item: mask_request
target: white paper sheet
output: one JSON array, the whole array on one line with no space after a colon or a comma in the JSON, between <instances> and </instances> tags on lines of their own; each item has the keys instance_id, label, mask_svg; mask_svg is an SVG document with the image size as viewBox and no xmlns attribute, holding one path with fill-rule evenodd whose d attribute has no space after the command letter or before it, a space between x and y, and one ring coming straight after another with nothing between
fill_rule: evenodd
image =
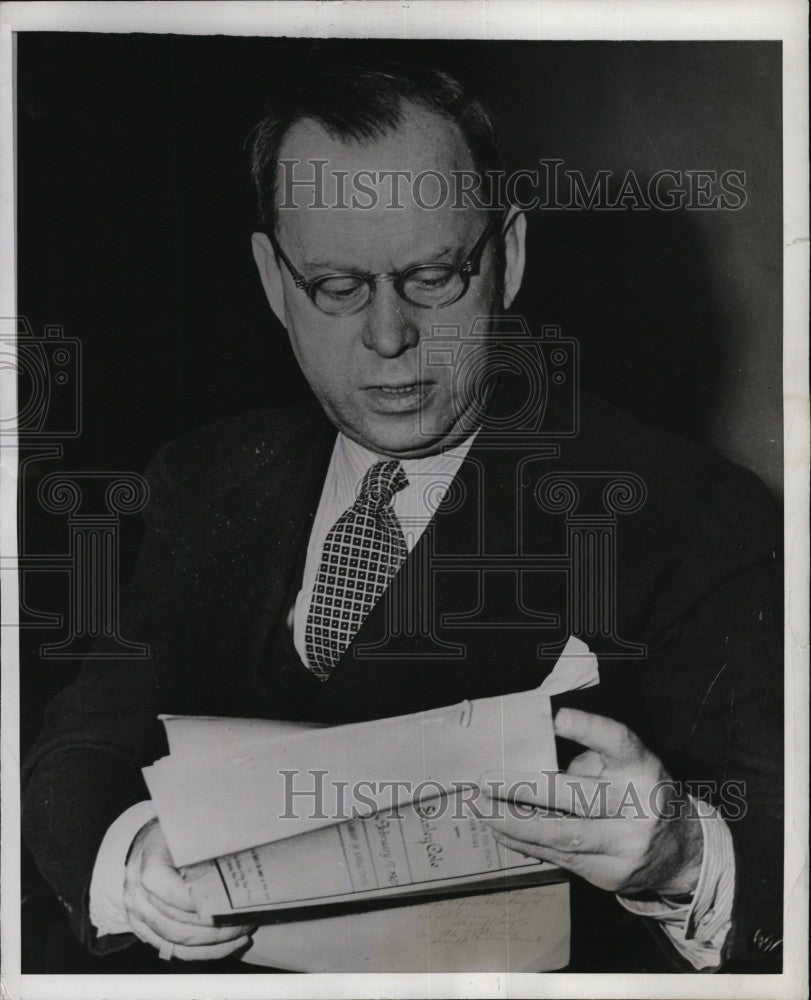
<instances>
[{"instance_id":1,"label":"white paper sheet","mask_svg":"<svg viewBox=\"0 0 811 1000\"><path fill-rule=\"evenodd\" d=\"M253 937L253 943L242 959L254 964L305 972L406 972L549 971L565 967L569 960L570 909L568 884L563 883L425 903L375 911L260 927Z\"/></svg>"},{"instance_id":2,"label":"white paper sheet","mask_svg":"<svg viewBox=\"0 0 811 1000\"><path fill-rule=\"evenodd\" d=\"M545 692L590 685L598 679L596 661L585 645L572 637L546 683L536 690L461 703L436 710L357 724L319 728L306 725L250 720L164 719L173 752L143 771L175 864L180 867L318 829L357 815L368 815L370 798L379 807L413 801L416 789L422 799L456 789L463 783L475 784L482 771L502 767L507 771L526 772L557 769L550 703Z\"/></svg>"}]
</instances>

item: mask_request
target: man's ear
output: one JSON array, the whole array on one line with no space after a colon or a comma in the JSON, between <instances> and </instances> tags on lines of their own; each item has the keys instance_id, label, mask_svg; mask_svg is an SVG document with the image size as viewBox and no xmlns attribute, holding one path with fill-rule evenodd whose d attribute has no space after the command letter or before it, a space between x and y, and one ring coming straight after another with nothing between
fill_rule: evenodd
<instances>
[{"instance_id":1,"label":"man's ear","mask_svg":"<svg viewBox=\"0 0 811 1000\"><path fill-rule=\"evenodd\" d=\"M252 249L254 258L267 299L273 312L281 324L286 327L286 316L284 292L280 268L273 248L267 235L261 232L255 232L252 236Z\"/></svg>"},{"instance_id":2,"label":"man's ear","mask_svg":"<svg viewBox=\"0 0 811 1000\"><path fill-rule=\"evenodd\" d=\"M505 309L509 308L519 291L524 273L525 259L526 216L519 208L512 206L507 214L504 225L504 266L503 305Z\"/></svg>"}]
</instances>

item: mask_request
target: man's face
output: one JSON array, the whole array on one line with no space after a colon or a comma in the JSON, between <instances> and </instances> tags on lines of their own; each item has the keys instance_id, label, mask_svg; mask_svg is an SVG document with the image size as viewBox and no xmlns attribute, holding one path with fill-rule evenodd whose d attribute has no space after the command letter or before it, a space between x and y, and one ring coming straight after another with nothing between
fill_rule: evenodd
<instances>
[{"instance_id":1,"label":"man's face","mask_svg":"<svg viewBox=\"0 0 811 1000\"><path fill-rule=\"evenodd\" d=\"M330 420L349 437L379 454L411 458L432 453L472 431L465 419L477 404L476 379L455 377L471 349L481 355L481 344L455 346L442 365L426 365L427 352L418 347L430 337L432 326L458 327L464 336L476 318L502 311L502 296L498 291L497 230L484 247L479 271L460 300L442 308L423 308L400 298L391 281L379 281L367 307L353 315L340 317L324 314L296 284L261 233L254 237L255 255L272 308L286 328L301 369ZM472 208L452 209L452 196L434 210L416 204L410 182L400 182L400 208L392 208L391 180L375 186L375 206L322 209L311 207L312 190L300 186L292 191L297 207L277 211L276 239L297 271L309 280L331 272L393 273L421 263L446 262L461 266L487 225L488 214ZM414 178L423 170L439 171L451 182L452 171L473 170L470 152L454 124L415 108L396 131L377 141L338 143L314 120L299 121L286 135L279 158L300 161L292 173L296 178L313 176L312 160L328 160L324 197L329 206L340 200L334 183L340 172L347 172L345 201L351 205L351 178L364 171L408 170ZM437 182L427 181L420 192L424 204L437 200Z\"/></svg>"}]
</instances>

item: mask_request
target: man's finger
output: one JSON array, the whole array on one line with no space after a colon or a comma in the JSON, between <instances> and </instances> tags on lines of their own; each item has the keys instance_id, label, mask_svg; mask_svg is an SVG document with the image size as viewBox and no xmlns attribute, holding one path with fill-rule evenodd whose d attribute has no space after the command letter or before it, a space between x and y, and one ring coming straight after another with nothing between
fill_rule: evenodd
<instances>
[{"instance_id":1,"label":"man's finger","mask_svg":"<svg viewBox=\"0 0 811 1000\"><path fill-rule=\"evenodd\" d=\"M159 896L154 894L142 884L140 890L153 907L166 916L178 922L206 926L213 926L212 921L199 916L196 910L181 909L169 903ZM133 886L133 891L139 891L137 887Z\"/></svg>"},{"instance_id":2,"label":"man's finger","mask_svg":"<svg viewBox=\"0 0 811 1000\"><path fill-rule=\"evenodd\" d=\"M604 816L608 782L600 782L591 778L551 771L533 775L485 773L479 780L479 786L483 793L495 799L511 801L580 816Z\"/></svg>"},{"instance_id":3,"label":"man's finger","mask_svg":"<svg viewBox=\"0 0 811 1000\"><path fill-rule=\"evenodd\" d=\"M560 708L554 719L554 728L557 736L572 740L590 749L618 760L625 760L638 755L641 744L631 731L624 725L606 717L571 708Z\"/></svg>"},{"instance_id":4,"label":"man's finger","mask_svg":"<svg viewBox=\"0 0 811 1000\"><path fill-rule=\"evenodd\" d=\"M599 778L605 769L605 761L602 756L598 752L591 750L587 750L572 759L567 768L568 773L580 777L584 777Z\"/></svg>"},{"instance_id":5,"label":"man's finger","mask_svg":"<svg viewBox=\"0 0 811 1000\"><path fill-rule=\"evenodd\" d=\"M562 869L581 876L599 888L609 892L638 891L642 886L638 884L633 877L629 878L627 871L627 864L624 860L607 855L579 854L560 852L548 847L542 847L517 841L502 833L494 831L494 836L500 845L520 854L553 864Z\"/></svg>"},{"instance_id":6,"label":"man's finger","mask_svg":"<svg viewBox=\"0 0 811 1000\"><path fill-rule=\"evenodd\" d=\"M213 921L209 918L203 918L195 911L183 910L173 906L150 892L142 884L140 888L133 886L133 892L141 892L151 905L166 916L178 922L205 927L214 927ZM246 925L242 933L248 933L248 925Z\"/></svg>"},{"instance_id":7,"label":"man's finger","mask_svg":"<svg viewBox=\"0 0 811 1000\"><path fill-rule=\"evenodd\" d=\"M504 834L517 842L543 848L549 848L567 853L602 853L605 848L603 831L598 821L554 814L546 814L522 815L507 809L502 819L483 819L493 830Z\"/></svg>"},{"instance_id":8,"label":"man's finger","mask_svg":"<svg viewBox=\"0 0 811 1000\"><path fill-rule=\"evenodd\" d=\"M140 874L140 884L153 896L161 899L170 906L188 913L195 913L196 909L189 888L177 870L169 864L161 860L151 859Z\"/></svg>"},{"instance_id":9,"label":"man's finger","mask_svg":"<svg viewBox=\"0 0 811 1000\"><path fill-rule=\"evenodd\" d=\"M558 772L506 772L502 770L486 771L478 778L478 785L481 791L492 799L517 801L532 805L547 806L550 799L554 797L554 782Z\"/></svg>"},{"instance_id":10,"label":"man's finger","mask_svg":"<svg viewBox=\"0 0 811 1000\"><path fill-rule=\"evenodd\" d=\"M495 840L503 847L526 857L531 857L557 866L567 870L574 870L580 856L558 851L551 847L524 842L511 837L502 830L494 828L493 833Z\"/></svg>"},{"instance_id":11,"label":"man's finger","mask_svg":"<svg viewBox=\"0 0 811 1000\"><path fill-rule=\"evenodd\" d=\"M192 946L180 945L163 939L145 923L132 915L130 921L134 932L144 941L160 951L167 944L171 944L173 957L186 961L212 961L224 958L236 951L250 944L250 937L244 935L231 941L219 944Z\"/></svg>"},{"instance_id":12,"label":"man's finger","mask_svg":"<svg viewBox=\"0 0 811 1000\"><path fill-rule=\"evenodd\" d=\"M200 946L223 943L245 935L248 928L241 926L229 926L217 927L196 925L175 920L167 916L154 907L144 895L125 888L124 902L131 919L138 919L148 926L163 940L177 945Z\"/></svg>"}]
</instances>

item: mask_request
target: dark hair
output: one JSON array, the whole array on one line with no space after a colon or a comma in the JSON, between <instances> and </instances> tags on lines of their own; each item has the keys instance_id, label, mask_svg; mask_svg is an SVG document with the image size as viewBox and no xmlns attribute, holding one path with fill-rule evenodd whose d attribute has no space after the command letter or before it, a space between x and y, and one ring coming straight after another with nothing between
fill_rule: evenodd
<instances>
[{"instance_id":1,"label":"dark hair","mask_svg":"<svg viewBox=\"0 0 811 1000\"><path fill-rule=\"evenodd\" d=\"M303 119L315 119L335 138L356 140L381 138L401 124L404 100L420 105L448 119L458 126L471 152L475 169L483 178L487 171L501 170L502 162L497 146L493 116L485 105L470 93L451 75L436 68L396 63L323 69L310 76L303 82L280 92L272 101L265 116L252 132L251 175L256 191L261 222L267 232L272 232L275 219L275 186L278 156L285 135L294 123Z\"/></svg>"}]
</instances>

